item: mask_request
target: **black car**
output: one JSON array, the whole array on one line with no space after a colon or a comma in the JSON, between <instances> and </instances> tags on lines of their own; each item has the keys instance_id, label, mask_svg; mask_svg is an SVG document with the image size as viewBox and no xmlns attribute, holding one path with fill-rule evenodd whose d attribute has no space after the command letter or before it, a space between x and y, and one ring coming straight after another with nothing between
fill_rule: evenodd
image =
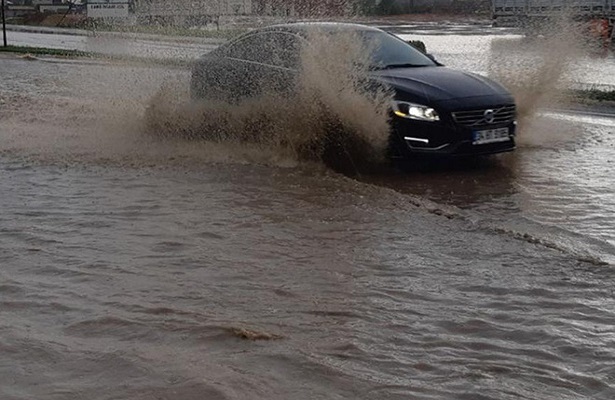
<instances>
[{"instance_id":1,"label":"black car","mask_svg":"<svg viewBox=\"0 0 615 400\"><path fill-rule=\"evenodd\" d=\"M405 159L417 154L474 156L506 152L515 150L516 108L512 95L501 85L485 77L444 67L429 55L424 54L396 36L372 27L354 24L330 23L298 23L273 26L252 31L220 47L199 59L193 68L191 90L193 98L238 98L258 95L263 87L287 90L299 69L300 50L311 32L333 32L346 31L356 33L359 38L378 45L372 47L370 80L394 89L394 99L391 105L390 157Z\"/></svg>"}]
</instances>

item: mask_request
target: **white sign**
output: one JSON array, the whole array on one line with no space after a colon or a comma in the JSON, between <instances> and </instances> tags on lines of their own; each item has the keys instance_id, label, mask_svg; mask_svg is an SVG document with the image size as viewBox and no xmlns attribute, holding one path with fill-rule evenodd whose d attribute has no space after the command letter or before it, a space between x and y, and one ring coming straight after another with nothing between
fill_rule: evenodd
<instances>
[{"instance_id":1,"label":"white sign","mask_svg":"<svg viewBox=\"0 0 615 400\"><path fill-rule=\"evenodd\" d=\"M90 4L110 4L108 3L117 4L122 4L129 3L129 1L127 0L88 0L87 3Z\"/></svg>"},{"instance_id":2,"label":"white sign","mask_svg":"<svg viewBox=\"0 0 615 400\"><path fill-rule=\"evenodd\" d=\"M87 3L87 16L90 18L127 18L129 14L129 6L127 2L123 3L117 3Z\"/></svg>"}]
</instances>

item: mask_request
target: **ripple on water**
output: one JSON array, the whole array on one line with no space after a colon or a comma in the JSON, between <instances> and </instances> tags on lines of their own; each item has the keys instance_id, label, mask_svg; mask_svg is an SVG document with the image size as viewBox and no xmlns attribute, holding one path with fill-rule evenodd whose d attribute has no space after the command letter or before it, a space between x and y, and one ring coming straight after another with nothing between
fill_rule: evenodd
<instances>
[{"instance_id":1,"label":"ripple on water","mask_svg":"<svg viewBox=\"0 0 615 400\"><path fill-rule=\"evenodd\" d=\"M532 223L530 217L548 223L550 209L566 214L565 205L577 208L568 228L585 236L584 224L594 224L599 212L583 219L584 209L604 210L609 198L594 187L578 192L573 185L603 185L604 180L560 179L568 165L578 165L584 150L599 142L581 142L561 149L552 144L521 149L517 160L488 164L491 172L474 169L405 174L392 183L376 176L370 184L344 178L314 166L268 167L202 155L197 145L192 150L139 147L131 139L115 142L125 132L117 127L127 120L107 121L88 131L96 116L85 116L73 125L59 118L48 130L44 120L58 110L45 109L19 124L0 152L0 185L2 189L0 299L0 397L20 399L235 399L533 399L615 399L613 370L615 313L610 283L615 276L609 266L580 261L550 230ZM89 141L104 133L102 150L119 157L108 159L68 145L82 129ZM62 79L58 71L41 72L28 65L25 72ZM44 132L41 143L19 135ZM74 107L79 101L52 101L52 105ZM130 158L136 150L148 149L142 159ZM52 95L28 104L43 107ZM26 106L13 103L8 114ZM604 131L594 127L588 130L604 137ZM116 96L117 84L105 89ZM575 201L572 191L589 202ZM9 126L3 113L0 128ZM603 212L604 227L611 218Z\"/></svg>"}]
</instances>

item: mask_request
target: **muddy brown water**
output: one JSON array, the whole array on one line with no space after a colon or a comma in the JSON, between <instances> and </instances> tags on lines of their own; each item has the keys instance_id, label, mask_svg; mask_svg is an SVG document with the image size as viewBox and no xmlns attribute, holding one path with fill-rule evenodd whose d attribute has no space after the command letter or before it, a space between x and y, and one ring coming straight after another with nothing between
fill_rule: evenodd
<instances>
[{"instance_id":1,"label":"muddy brown water","mask_svg":"<svg viewBox=\"0 0 615 400\"><path fill-rule=\"evenodd\" d=\"M614 195L615 124L613 118L551 113L533 118L516 153L474 165L415 172L344 177L316 163L302 163L259 149L154 141L141 135L143 109L164 80L187 80L186 70L98 63L49 62L1 56L0 71L0 399L610 399L615 396Z\"/></svg>"}]
</instances>

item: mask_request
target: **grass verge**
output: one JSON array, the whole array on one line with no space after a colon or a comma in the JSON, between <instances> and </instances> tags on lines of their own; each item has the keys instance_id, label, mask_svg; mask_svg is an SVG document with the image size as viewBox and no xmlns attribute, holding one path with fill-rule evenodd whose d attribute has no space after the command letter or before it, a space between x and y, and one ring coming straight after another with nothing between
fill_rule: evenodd
<instances>
[{"instance_id":1,"label":"grass verge","mask_svg":"<svg viewBox=\"0 0 615 400\"><path fill-rule=\"evenodd\" d=\"M581 90L574 90L570 91L572 98L579 100L586 100L602 102L615 102L615 90L588 89Z\"/></svg>"},{"instance_id":2,"label":"grass verge","mask_svg":"<svg viewBox=\"0 0 615 400\"><path fill-rule=\"evenodd\" d=\"M58 49L38 47L18 46L13 46L11 45L6 47L0 47L0 52L4 52L24 54L39 55L46 55L62 57L93 57L96 55L93 53L76 50L72 50Z\"/></svg>"}]
</instances>

